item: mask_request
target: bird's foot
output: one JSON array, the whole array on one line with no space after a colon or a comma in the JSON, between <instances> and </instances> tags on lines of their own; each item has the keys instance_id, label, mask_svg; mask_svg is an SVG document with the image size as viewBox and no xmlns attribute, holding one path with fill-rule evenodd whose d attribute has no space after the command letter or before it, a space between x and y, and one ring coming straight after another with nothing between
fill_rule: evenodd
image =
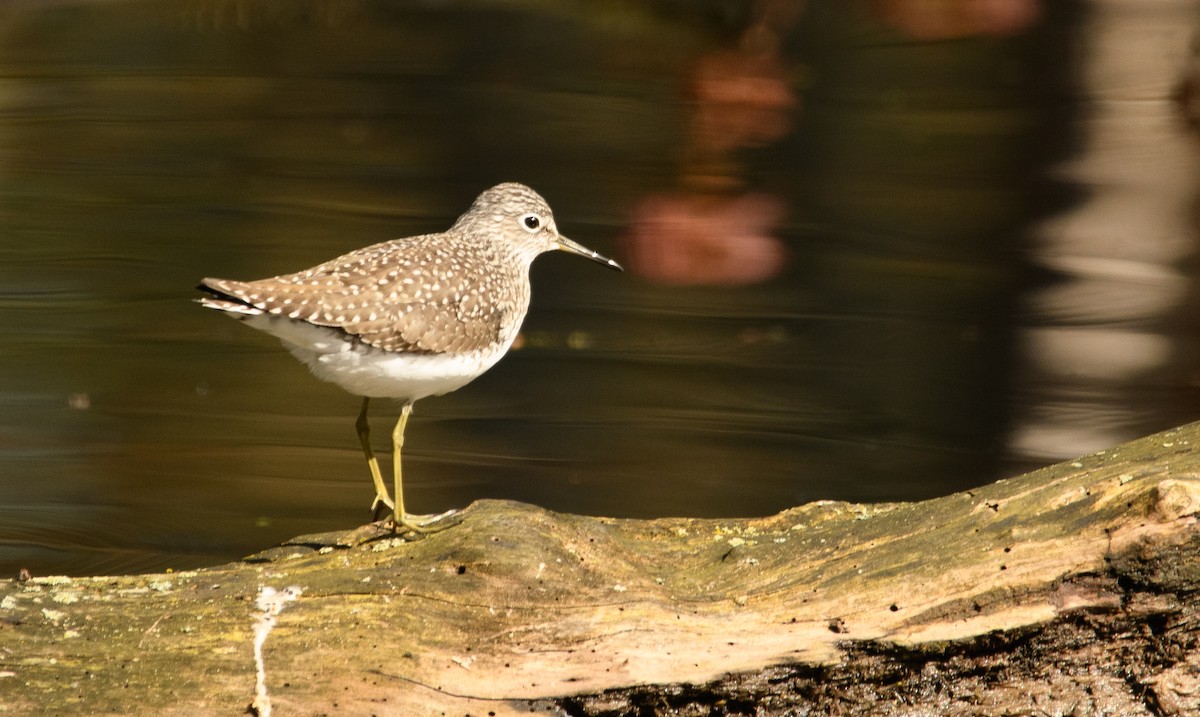
<instances>
[{"instance_id":1,"label":"bird's foot","mask_svg":"<svg viewBox=\"0 0 1200 717\"><path fill-rule=\"evenodd\" d=\"M402 535L412 533L423 535L441 531L458 524L461 520L445 520L458 513L457 509L451 509L440 514L428 515L411 514L407 513L398 514L394 513L386 522L390 524L394 533Z\"/></svg>"},{"instance_id":2,"label":"bird's foot","mask_svg":"<svg viewBox=\"0 0 1200 717\"><path fill-rule=\"evenodd\" d=\"M395 506L394 501L386 493L377 493L371 505L371 510L374 521L378 521L384 512L395 511Z\"/></svg>"},{"instance_id":3,"label":"bird's foot","mask_svg":"<svg viewBox=\"0 0 1200 717\"><path fill-rule=\"evenodd\" d=\"M393 514L382 520L376 520L339 536L339 545L361 545L388 539L411 540L452 527L461 522L461 516L457 510L452 509L440 514L434 515L405 514L400 520Z\"/></svg>"}]
</instances>

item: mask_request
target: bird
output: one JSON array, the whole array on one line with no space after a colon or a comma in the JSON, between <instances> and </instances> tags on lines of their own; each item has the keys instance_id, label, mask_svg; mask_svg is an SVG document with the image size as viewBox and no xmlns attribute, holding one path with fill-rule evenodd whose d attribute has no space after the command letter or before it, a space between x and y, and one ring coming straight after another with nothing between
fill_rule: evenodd
<instances>
[{"instance_id":1,"label":"bird","mask_svg":"<svg viewBox=\"0 0 1200 717\"><path fill-rule=\"evenodd\" d=\"M451 511L433 516L406 513L403 497L401 457L405 429L416 400L456 391L494 366L512 346L530 305L530 267L543 252L566 251L622 272L622 265L560 234L550 206L536 191L520 183L506 182L484 190L447 231L376 243L298 272L252 281L204 277L196 288L205 294L196 301L279 339L295 358L306 364L315 376L363 398L355 427L376 492L371 508L375 518L388 509L393 530L409 533L432 532ZM399 401L401 411L392 431L394 496L389 494L371 446L368 408L372 398Z\"/></svg>"}]
</instances>

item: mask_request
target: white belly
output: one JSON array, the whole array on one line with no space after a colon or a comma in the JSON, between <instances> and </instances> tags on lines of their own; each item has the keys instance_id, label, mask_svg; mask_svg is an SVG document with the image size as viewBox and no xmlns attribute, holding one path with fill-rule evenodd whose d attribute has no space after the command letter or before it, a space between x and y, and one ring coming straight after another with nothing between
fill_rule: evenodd
<instances>
[{"instance_id":1,"label":"white belly","mask_svg":"<svg viewBox=\"0 0 1200 717\"><path fill-rule=\"evenodd\" d=\"M374 398L389 398L410 402L429 396L447 393L462 387L494 365L510 347L515 336L493 349L461 354L412 354L388 352L349 340L341 332L291 321L277 316L259 315L246 317L242 320L250 326L276 336L293 355L307 365L317 378L333 383L354 394Z\"/></svg>"}]
</instances>

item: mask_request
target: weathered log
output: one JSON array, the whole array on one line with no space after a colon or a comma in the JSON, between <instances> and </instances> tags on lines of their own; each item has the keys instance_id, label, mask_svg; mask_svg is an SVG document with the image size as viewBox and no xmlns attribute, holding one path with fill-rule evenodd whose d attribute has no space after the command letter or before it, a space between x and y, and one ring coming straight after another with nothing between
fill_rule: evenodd
<instances>
[{"instance_id":1,"label":"weathered log","mask_svg":"<svg viewBox=\"0 0 1200 717\"><path fill-rule=\"evenodd\" d=\"M466 509L455 527L409 542L368 527L351 533L308 536L234 564L173 574L36 579L0 585L0 714L234 715L256 700L256 638L261 648L262 690L253 709L282 715L733 714L1200 714L1200 424L1193 424L972 491L917 503L870 505L821 502L750 520L618 520L558 514L521 504L483 500ZM300 592L263 595L294 586Z\"/></svg>"}]
</instances>

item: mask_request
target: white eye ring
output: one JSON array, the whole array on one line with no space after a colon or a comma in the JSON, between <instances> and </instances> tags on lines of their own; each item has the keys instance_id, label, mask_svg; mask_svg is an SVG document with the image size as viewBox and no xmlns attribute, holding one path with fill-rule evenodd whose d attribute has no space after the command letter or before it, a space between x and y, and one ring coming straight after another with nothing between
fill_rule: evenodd
<instances>
[{"instance_id":1,"label":"white eye ring","mask_svg":"<svg viewBox=\"0 0 1200 717\"><path fill-rule=\"evenodd\" d=\"M535 233L543 229L545 224L542 217L534 213L528 213L519 218L519 222L521 227L530 233Z\"/></svg>"}]
</instances>

